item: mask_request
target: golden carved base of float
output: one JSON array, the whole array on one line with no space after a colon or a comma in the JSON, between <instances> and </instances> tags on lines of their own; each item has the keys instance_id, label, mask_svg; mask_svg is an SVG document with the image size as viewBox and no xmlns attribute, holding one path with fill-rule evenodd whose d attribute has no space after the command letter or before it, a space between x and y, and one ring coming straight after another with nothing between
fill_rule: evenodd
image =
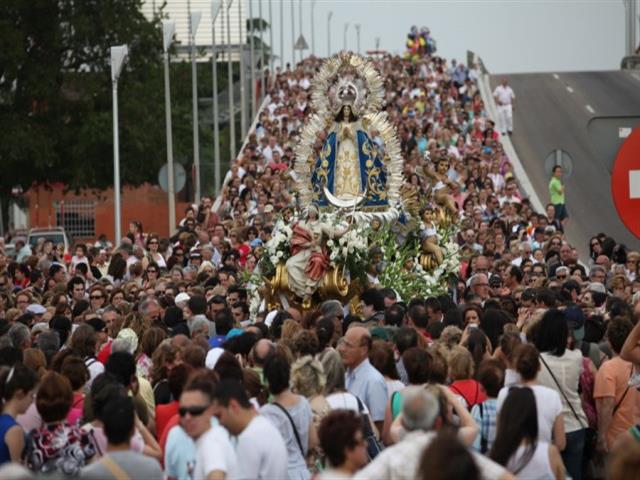
<instances>
[{"instance_id":1,"label":"golden carved base of float","mask_svg":"<svg viewBox=\"0 0 640 480\"><path fill-rule=\"evenodd\" d=\"M324 276L316 292L310 297L306 299L301 299L289 290L288 281L288 273L284 263L279 263L273 276L265 278L265 287L264 295L269 310L283 308L281 296L285 297L290 305L299 305L304 312L311 310L324 301L332 299L338 300L344 303L348 302L355 305L359 304L359 294L361 290L356 282L350 282L344 277L342 267L330 268Z\"/></svg>"}]
</instances>

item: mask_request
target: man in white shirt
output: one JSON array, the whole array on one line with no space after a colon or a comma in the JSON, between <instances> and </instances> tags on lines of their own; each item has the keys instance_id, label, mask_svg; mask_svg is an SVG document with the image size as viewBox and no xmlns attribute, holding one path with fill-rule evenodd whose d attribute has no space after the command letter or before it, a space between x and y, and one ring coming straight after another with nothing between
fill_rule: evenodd
<instances>
[{"instance_id":1,"label":"man in white shirt","mask_svg":"<svg viewBox=\"0 0 640 480\"><path fill-rule=\"evenodd\" d=\"M179 412L182 427L189 436L194 439L196 447L196 460L193 475L193 480L221 480L237 478L237 461L235 452L230 440L227 430L219 426L212 426L211 421L215 407L212 402L216 381L213 371L208 370L198 374L190 380L181 394Z\"/></svg>"},{"instance_id":2,"label":"man in white shirt","mask_svg":"<svg viewBox=\"0 0 640 480\"><path fill-rule=\"evenodd\" d=\"M499 125L500 132L504 135L508 134L511 135L513 130L513 110L515 95L508 83L507 79L503 77L501 84L497 86L493 93L494 98L497 104Z\"/></svg>"},{"instance_id":3,"label":"man in white shirt","mask_svg":"<svg viewBox=\"0 0 640 480\"><path fill-rule=\"evenodd\" d=\"M237 380L224 380L216 386L213 396L213 406L215 414L219 421L237 439L235 449L237 457L241 459L234 477L243 480L254 479L258 480L283 479L288 478L288 457L286 447L281 435L275 426L266 418L259 415L250 402L242 383Z\"/></svg>"}]
</instances>

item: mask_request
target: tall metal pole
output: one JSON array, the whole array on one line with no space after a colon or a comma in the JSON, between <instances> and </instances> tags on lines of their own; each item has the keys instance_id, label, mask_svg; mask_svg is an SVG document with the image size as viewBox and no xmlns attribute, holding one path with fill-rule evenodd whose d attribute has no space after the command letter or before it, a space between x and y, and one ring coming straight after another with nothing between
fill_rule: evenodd
<instances>
[{"instance_id":1,"label":"tall metal pole","mask_svg":"<svg viewBox=\"0 0 640 480\"><path fill-rule=\"evenodd\" d=\"M196 34L201 17L201 12L197 11L192 11L189 16L189 31L191 47L190 51L192 72L192 98L193 120L193 149L195 173L194 203L198 204L200 202L201 192L200 152L199 151L199 121L198 104L197 81L196 46Z\"/></svg>"},{"instance_id":2,"label":"tall metal pole","mask_svg":"<svg viewBox=\"0 0 640 480\"><path fill-rule=\"evenodd\" d=\"M315 57L315 44L314 23L314 10L316 2L316 0L312 0L311 5L310 12L311 34L311 55Z\"/></svg>"},{"instance_id":3,"label":"tall metal pole","mask_svg":"<svg viewBox=\"0 0 640 480\"><path fill-rule=\"evenodd\" d=\"M244 59L244 49L245 39L242 34L244 29L242 23L242 6L243 0L238 0L238 15L239 37L239 59L240 81L240 92L241 126L241 137L243 138L247 131L247 124L246 85Z\"/></svg>"},{"instance_id":4,"label":"tall metal pole","mask_svg":"<svg viewBox=\"0 0 640 480\"><path fill-rule=\"evenodd\" d=\"M249 37L250 49L250 59L251 67L250 65L251 87L251 117L255 116L256 112L256 93L255 63L254 40L254 24L255 20L253 16L253 0L248 0L249 9L250 25Z\"/></svg>"},{"instance_id":5,"label":"tall metal pole","mask_svg":"<svg viewBox=\"0 0 640 480\"><path fill-rule=\"evenodd\" d=\"M344 39L343 37L344 42L343 49L345 52L347 49L347 35L349 24L349 22L345 22L344 27Z\"/></svg>"},{"instance_id":6,"label":"tall metal pole","mask_svg":"<svg viewBox=\"0 0 640 480\"><path fill-rule=\"evenodd\" d=\"M212 34L212 87L213 109L213 131L214 153L214 187L215 195L218 196L220 189L221 172L220 159L219 113L217 75L217 55L216 46L215 25L216 19L219 13L222 3L220 0L213 0L211 3L211 14L212 18L211 22Z\"/></svg>"},{"instance_id":7,"label":"tall metal pole","mask_svg":"<svg viewBox=\"0 0 640 480\"><path fill-rule=\"evenodd\" d=\"M269 49L269 64L270 78L274 73L274 58L273 51L274 53L273 34L272 9L272 0L269 0L268 4L269 16L269 38L270 42Z\"/></svg>"},{"instance_id":8,"label":"tall metal pole","mask_svg":"<svg viewBox=\"0 0 640 480\"><path fill-rule=\"evenodd\" d=\"M284 0L281 0L280 3L280 68L284 71L284 55L285 57L284 48Z\"/></svg>"},{"instance_id":9,"label":"tall metal pole","mask_svg":"<svg viewBox=\"0 0 640 480\"><path fill-rule=\"evenodd\" d=\"M330 11L328 12L327 21L327 38L328 44L327 57L331 57L331 20L334 12Z\"/></svg>"},{"instance_id":10,"label":"tall metal pole","mask_svg":"<svg viewBox=\"0 0 640 480\"><path fill-rule=\"evenodd\" d=\"M293 70L295 67L295 13L295 9L294 0L291 0L290 5L291 3L291 38L292 42L291 47L291 69Z\"/></svg>"},{"instance_id":11,"label":"tall metal pole","mask_svg":"<svg viewBox=\"0 0 640 480\"><path fill-rule=\"evenodd\" d=\"M264 65L265 61L264 42L264 30L262 27L260 30L260 65L261 73L260 71L261 88L260 103L262 103L262 100L265 96L265 70ZM263 19L262 4L262 0L259 0L259 14L261 21L261 27L263 26L262 19Z\"/></svg>"},{"instance_id":12,"label":"tall metal pole","mask_svg":"<svg viewBox=\"0 0 640 480\"><path fill-rule=\"evenodd\" d=\"M171 107L170 90L169 65L170 55L169 51L175 29L175 22L168 20L163 20L164 60L165 105L166 125L167 159L167 173L169 221L169 234L173 235L176 227L175 204L174 170L173 157Z\"/></svg>"},{"instance_id":13,"label":"tall metal pole","mask_svg":"<svg viewBox=\"0 0 640 480\"><path fill-rule=\"evenodd\" d=\"M119 244L121 240L121 203L120 170L119 145L119 129L118 106L118 81L122 66L128 52L128 49L126 45L111 47L111 66L112 88L113 114L114 162L114 223L115 221L114 229L115 245ZM0 229L4 234L4 227L2 224L2 213L0 204Z\"/></svg>"},{"instance_id":14,"label":"tall metal pole","mask_svg":"<svg viewBox=\"0 0 640 480\"><path fill-rule=\"evenodd\" d=\"M233 87L233 68L232 57L231 34L230 11L233 0L228 0L227 4L226 13L227 44L228 66L228 82L229 104L229 120L230 142L230 163L235 159L236 152L235 113Z\"/></svg>"},{"instance_id":15,"label":"tall metal pole","mask_svg":"<svg viewBox=\"0 0 640 480\"><path fill-rule=\"evenodd\" d=\"M299 31L300 37L303 33L302 22L302 0L299 0L299 13L298 11L299 19ZM299 51L299 61L301 62L303 58L303 51L301 48Z\"/></svg>"},{"instance_id":16,"label":"tall metal pole","mask_svg":"<svg viewBox=\"0 0 640 480\"><path fill-rule=\"evenodd\" d=\"M355 24L356 33L357 39L357 53L360 54L360 29L361 25L359 24Z\"/></svg>"}]
</instances>

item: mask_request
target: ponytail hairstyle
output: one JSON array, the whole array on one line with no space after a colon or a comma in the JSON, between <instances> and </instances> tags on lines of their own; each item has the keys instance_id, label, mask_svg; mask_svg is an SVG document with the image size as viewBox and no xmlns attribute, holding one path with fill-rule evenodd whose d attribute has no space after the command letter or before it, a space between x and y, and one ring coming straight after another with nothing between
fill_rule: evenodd
<instances>
[{"instance_id":1,"label":"ponytail hairstyle","mask_svg":"<svg viewBox=\"0 0 640 480\"><path fill-rule=\"evenodd\" d=\"M0 373L0 403L4 404L5 402L11 400L20 390L25 394L34 389L38 382L38 376L33 370L21 363L16 363L12 368L5 368Z\"/></svg>"}]
</instances>

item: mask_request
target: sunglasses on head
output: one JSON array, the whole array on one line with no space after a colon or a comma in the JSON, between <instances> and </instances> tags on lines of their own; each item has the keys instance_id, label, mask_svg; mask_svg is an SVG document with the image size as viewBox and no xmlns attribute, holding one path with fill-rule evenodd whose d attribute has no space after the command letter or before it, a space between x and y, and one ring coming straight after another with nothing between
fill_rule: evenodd
<instances>
[{"instance_id":1,"label":"sunglasses on head","mask_svg":"<svg viewBox=\"0 0 640 480\"><path fill-rule=\"evenodd\" d=\"M209 405L204 406L199 406L183 407L179 407L178 412L180 417L184 417L188 414L194 417L202 415L209 407Z\"/></svg>"}]
</instances>

